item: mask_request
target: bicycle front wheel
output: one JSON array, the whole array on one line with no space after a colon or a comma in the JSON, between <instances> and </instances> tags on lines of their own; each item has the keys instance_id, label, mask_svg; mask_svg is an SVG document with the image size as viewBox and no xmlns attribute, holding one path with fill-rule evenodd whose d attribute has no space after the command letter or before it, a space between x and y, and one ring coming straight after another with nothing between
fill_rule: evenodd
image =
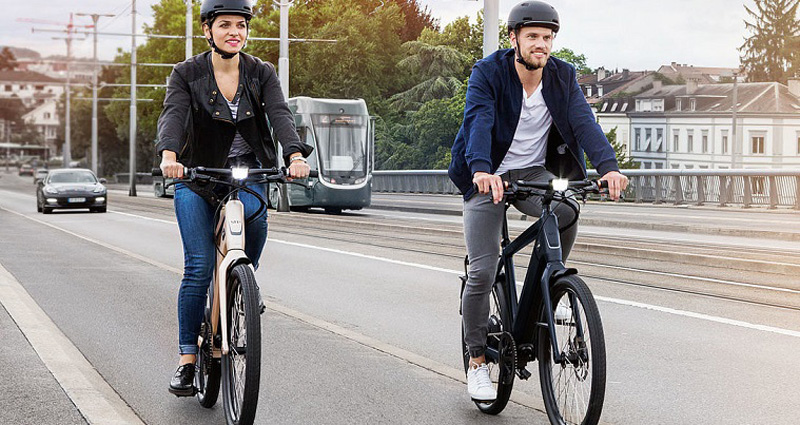
<instances>
[{"instance_id":1,"label":"bicycle front wheel","mask_svg":"<svg viewBox=\"0 0 800 425\"><path fill-rule=\"evenodd\" d=\"M562 356L562 361L555 362L549 330L545 327L540 328L538 338L539 374L546 411L552 424L565 425L569 424L592 425L599 423L604 400L606 376L606 358L603 328L596 303L587 285L576 274L559 278L551 288L551 299L554 316L553 320L559 352ZM547 322L543 316L542 322Z\"/></svg>"},{"instance_id":2,"label":"bicycle front wheel","mask_svg":"<svg viewBox=\"0 0 800 425\"><path fill-rule=\"evenodd\" d=\"M227 313L228 323L229 353L222 356L223 402L227 423L233 425L249 425L253 423L257 406L260 378L261 342L260 315L256 283L252 270L248 265L240 264L233 268L228 279L229 308Z\"/></svg>"}]
</instances>

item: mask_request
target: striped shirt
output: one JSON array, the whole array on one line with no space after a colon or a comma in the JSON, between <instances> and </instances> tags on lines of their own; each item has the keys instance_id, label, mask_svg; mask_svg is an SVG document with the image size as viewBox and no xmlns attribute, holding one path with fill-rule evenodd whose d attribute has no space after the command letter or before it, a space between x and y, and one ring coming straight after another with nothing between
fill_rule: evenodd
<instances>
[{"instance_id":1,"label":"striped shirt","mask_svg":"<svg viewBox=\"0 0 800 425\"><path fill-rule=\"evenodd\" d=\"M238 131L237 130L228 155L229 158L244 155L253 152L252 148L251 148ZM237 115L239 98L237 95L232 102L226 99L234 121L237 119Z\"/></svg>"}]
</instances>

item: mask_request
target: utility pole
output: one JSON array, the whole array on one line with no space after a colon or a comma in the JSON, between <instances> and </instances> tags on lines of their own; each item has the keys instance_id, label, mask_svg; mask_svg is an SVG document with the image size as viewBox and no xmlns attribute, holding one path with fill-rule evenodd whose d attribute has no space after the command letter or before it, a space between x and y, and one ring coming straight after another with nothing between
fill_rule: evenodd
<instances>
[{"instance_id":1,"label":"utility pole","mask_svg":"<svg viewBox=\"0 0 800 425\"><path fill-rule=\"evenodd\" d=\"M129 156L129 179L130 183L129 190L129 196L133 197L137 196L136 191L136 136L137 124L136 120L137 116L136 95L136 28L136 0L132 0L131 17L132 17L131 38L131 70L130 95Z\"/></svg>"},{"instance_id":2,"label":"utility pole","mask_svg":"<svg viewBox=\"0 0 800 425\"><path fill-rule=\"evenodd\" d=\"M193 31L193 21L192 17L193 11L193 4L192 0L185 0L186 6L186 19L185 38L186 36L185 45L185 59L189 59L192 55L193 51L192 37Z\"/></svg>"},{"instance_id":3,"label":"utility pole","mask_svg":"<svg viewBox=\"0 0 800 425\"><path fill-rule=\"evenodd\" d=\"M742 152L743 147L738 143L737 132L738 89L738 71L734 71L733 76L733 88L732 111L732 128L731 151L730 149L731 157L731 169L737 168L738 164L738 153Z\"/></svg>"},{"instance_id":4,"label":"utility pole","mask_svg":"<svg viewBox=\"0 0 800 425\"><path fill-rule=\"evenodd\" d=\"M499 21L499 0L484 0L484 26L483 49L483 56L486 57L498 49L499 43L498 23Z\"/></svg>"},{"instance_id":5,"label":"utility pole","mask_svg":"<svg viewBox=\"0 0 800 425\"><path fill-rule=\"evenodd\" d=\"M98 96L97 90L98 88L98 76L97 39L98 31L97 24L100 17L112 17L115 15L109 14L95 14L77 13L77 16L90 16L93 22L93 57L94 65L93 70L92 93L92 107L91 130L91 169L96 175L98 171Z\"/></svg>"},{"instance_id":6,"label":"utility pole","mask_svg":"<svg viewBox=\"0 0 800 425\"><path fill-rule=\"evenodd\" d=\"M280 39L279 46L279 79L284 98L288 99L289 95L289 58L288 54L289 44L288 33L289 7L295 0L283 0L279 3L275 0L272 2L280 6L280 24L279 35ZM280 197L276 211L287 212L290 210L289 205L288 184L281 184L279 192Z\"/></svg>"}]
</instances>

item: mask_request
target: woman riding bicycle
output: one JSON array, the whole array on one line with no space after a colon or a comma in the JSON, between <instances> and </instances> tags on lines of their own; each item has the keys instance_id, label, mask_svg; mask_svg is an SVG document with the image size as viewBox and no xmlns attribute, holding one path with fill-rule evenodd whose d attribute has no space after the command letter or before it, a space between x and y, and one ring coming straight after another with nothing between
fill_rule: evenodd
<instances>
[{"instance_id":1,"label":"woman riding bicycle","mask_svg":"<svg viewBox=\"0 0 800 425\"><path fill-rule=\"evenodd\" d=\"M281 146L290 175L295 178L306 178L310 171L305 159L312 151L311 147L302 143L296 132L293 116L286 103L273 65L241 52L246 42L253 10L252 0L203 0L200 16L205 36L211 49L176 65L170 76L162 113L159 118L157 151L161 158L160 167L165 178L182 178L185 167L203 166L213 168L240 166L269 168L277 165L277 154L267 123L267 117ZM199 333L203 318L207 290L212 279L215 262L214 215L217 205L227 192L226 187L216 187L212 184L178 183L175 188L174 206L184 249L184 274L178 294L179 366L171 380L169 390L175 395L192 395ZM245 229L246 253L256 268L266 240L267 216L265 211ZM252 194L242 192L240 197L248 217L258 210L260 203ZM250 187L263 197L266 191L263 184Z\"/></svg>"}]
</instances>

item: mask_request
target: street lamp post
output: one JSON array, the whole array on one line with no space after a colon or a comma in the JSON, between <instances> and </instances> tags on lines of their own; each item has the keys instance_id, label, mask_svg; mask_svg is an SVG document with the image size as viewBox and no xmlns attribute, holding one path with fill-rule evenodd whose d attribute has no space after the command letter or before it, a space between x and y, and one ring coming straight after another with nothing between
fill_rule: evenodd
<instances>
[{"instance_id":1,"label":"street lamp post","mask_svg":"<svg viewBox=\"0 0 800 425\"><path fill-rule=\"evenodd\" d=\"M115 15L109 14L95 14L77 13L77 16L90 16L93 22L93 60L94 64L93 69L92 96L92 108L91 131L91 168L96 174L98 171L98 160L97 156L98 146L98 98L97 89L98 85L97 46L97 39L98 31L97 24L100 17L112 17Z\"/></svg>"}]
</instances>

